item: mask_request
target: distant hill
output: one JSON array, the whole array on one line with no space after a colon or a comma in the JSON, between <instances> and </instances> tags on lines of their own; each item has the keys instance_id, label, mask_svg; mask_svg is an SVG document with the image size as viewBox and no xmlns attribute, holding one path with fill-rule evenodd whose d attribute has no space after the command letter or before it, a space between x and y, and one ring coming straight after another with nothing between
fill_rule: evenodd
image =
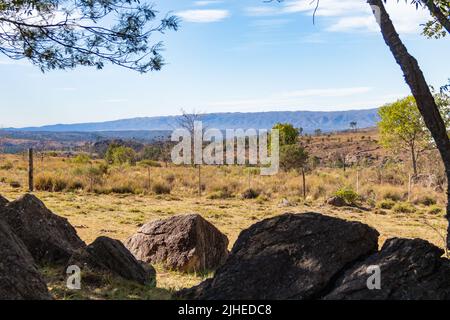
<instances>
[{"instance_id":1,"label":"distant hill","mask_svg":"<svg viewBox=\"0 0 450 320\"><path fill-rule=\"evenodd\" d=\"M349 123L355 121L360 129L375 126L378 119L377 109L369 109L367 110L358 110L326 112L306 111L281 111L246 113L212 113L203 115L202 120L208 128L216 128L221 130L242 128L267 129L271 128L276 122L287 122L291 123L296 127L302 127L306 133L310 133L317 129L327 132L344 130L349 128ZM104 132L108 131L108 136L113 137L120 137L114 135L113 132L120 131L128 131L128 136L132 136L137 135L137 131L147 130L156 131L161 131L172 130L177 127L177 120L178 116L161 116L159 117L143 117L102 122L71 124L60 124L41 126L43 127L10 128L7 130L13 130L37 132Z\"/></svg>"}]
</instances>

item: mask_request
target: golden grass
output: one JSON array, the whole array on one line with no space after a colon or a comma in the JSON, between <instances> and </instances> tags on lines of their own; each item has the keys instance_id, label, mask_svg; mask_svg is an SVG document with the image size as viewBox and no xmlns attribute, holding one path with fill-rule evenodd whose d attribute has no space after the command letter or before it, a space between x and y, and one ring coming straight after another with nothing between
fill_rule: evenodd
<instances>
[{"instance_id":1,"label":"golden grass","mask_svg":"<svg viewBox=\"0 0 450 320\"><path fill-rule=\"evenodd\" d=\"M380 233L380 245L389 237L423 238L439 246L444 247L442 236L445 232L446 222L443 213L445 194L422 186L414 186L408 207L413 207L414 211L384 209L376 203L393 197L398 207L407 201L407 185L380 183L371 168L361 169L359 175L359 190L365 206L372 208L367 212L356 208L335 208L325 205L325 200L341 187L351 187L356 190L356 170L350 169L344 173L341 169L320 168L307 176L308 197L305 201L301 196L301 179L296 173L280 173L274 177L249 176L243 167L202 167L202 180L205 188L200 197L197 193L197 169L190 167L151 168L151 184L157 181L169 185L171 189L170 194L156 194L148 185L148 173L145 167L112 167L98 187L109 188L129 184L141 190L135 194L96 193L83 190L60 192L36 191L36 195L54 212L67 218L76 229L81 238L89 243L102 234L123 241L133 234L140 226L146 222L186 213L199 213L227 235L230 241L230 249L241 231L260 220L287 212L304 212L313 211L345 219L363 222L377 229ZM25 160L19 156L1 155L0 160L0 194L11 200L16 199L25 192L27 174ZM156 265L159 291L154 295L141 288L129 290L147 298L167 298L172 291L197 284L209 275L184 274L165 270ZM46 157L43 161L37 160L35 165L37 174L63 176L70 180L74 178L74 171L90 165L73 163L68 159ZM262 192L257 199L242 199L242 194L249 186ZM120 288L117 296L108 296L109 291L101 292L93 298L119 298L127 295ZM231 196L223 198L209 196L226 188ZM66 293L55 283L55 295L63 299ZM436 204L424 205L423 195L430 197ZM22 188L11 188L10 181L19 181ZM5 162L11 163L12 167L1 168ZM119 284L113 283L107 288L116 288ZM92 165L98 165L101 161L94 161ZM86 179L82 175L77 179ZM399 175L398 180L405 178Z\"/></svg>"}]
</instances>

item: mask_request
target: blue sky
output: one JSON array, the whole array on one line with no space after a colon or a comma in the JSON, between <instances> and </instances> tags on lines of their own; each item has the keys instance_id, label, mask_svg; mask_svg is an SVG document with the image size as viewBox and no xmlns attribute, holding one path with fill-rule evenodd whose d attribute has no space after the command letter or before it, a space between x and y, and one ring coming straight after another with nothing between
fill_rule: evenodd
<instances>
[{"instance_id":1,"label":"blue sky","mask_svg":"<svg viewBox=\"0 0 450 320\"><path fill-rule=\"evenodd\" d=\"M108 66L100 71L84 68L68 71L55 71L44 74L26 61L13 62L0 55L0 127L102 121L143 116L171 115L180 113L181 109L203 112L246 112L276 110L341 110L377 107L408 94L401 72L384 43L365 0L322 0L316 19L316 25L312 24L312 6L309 0L286 0L282 3L266 3L261 0L193 1L189 0L166 0L155 2L161 13L171 11L183 18L179 32L164 35L166 66L160 72L141 75L118 67ZM448 57L450 50L450 39L429 40L420 35L421 26L428 18L427 12L394 0L388 0L388 10L409 50L418 59L428 81L437 87L445 83L450 76Z\"/></svg>"}]
</instances>

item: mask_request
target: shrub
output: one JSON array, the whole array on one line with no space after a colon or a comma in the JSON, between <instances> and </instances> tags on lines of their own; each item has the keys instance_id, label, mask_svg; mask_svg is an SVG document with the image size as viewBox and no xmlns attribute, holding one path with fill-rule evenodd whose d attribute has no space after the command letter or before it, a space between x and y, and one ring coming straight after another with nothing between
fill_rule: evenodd
<instances>
[{"instance_id":1,"label":"shrub","mask_svg":"<svg viewBox=\"0 0 450 320\"><path fill-rule=\"evenodd\" d=\"M147 159L143 160L138 163L138 165L146 167L161 167L161 164L158 162L153 160Z\"/></svg>"},{"instance_id":2,"label":"shrub","mask_svg":"<svg viewBox=\"0 0 450 320\"><path fill-rule=\"evenodd\" d=\"M209 199L227 199L233 197L233 195L231 191L227 188L223 188L225 189L215 191L206 197Z\"/></svg>"},{"instance_id":3,"label":"shrub","mask_svg":"<svg viewBox=\"0 0 450 320\"><path fill-rule=\"evenodd\" d=\"M169 174L165 176L165 179L167 183L172 184L175 180L175 175L173 174Z\"/></svg>"},{"instance_id":4,"label":"shrub","mask_svg":"<svg viewBox=\"0 0 450 320\"><path fill-rule=\"evenodd\" d=\"M397 202L392 209L394 212L399 213L414 213L416 210L416 208L412 205L410 203L404 202Z\"/></svg>"},{"instance_id":5,"label":"shrub","mask_svg":"<svg viewBox=\"0 0 450 320\"><path fill-rule=\"evenodd\" d=\"M49 192L53 191L53 177L52 177L48 175L40 175L36 177L35 182L35 186L36 190L43 191L49 191Z\"/></svg>"},{"instance_id":6,"label":"shrub","mask_svg":"<svg viewBox=\"0 0 450 320\"><path fill-rule=\"evenodd\" d=\"M11 181L10 184L11 187L14 188L19 188L21 187L21 183L17 181Z\"/></svg>"},{"instance_id":7,"label":"shrub","mask_svg":"<svg viewBox=\"0 0 450 320\"><path fill-rule=\"evenodd\" d=\"M382 209L392 209L394 207L395 203L396 202L390 199L385 199L381 201L380 201L377 206Z\"/></svg>"},{"instance_id":8,"label":"shrub","mask_svg":"<svg viewBox=\"0 0 450 320\"><path fill-rule=\"evenodd\" d=\"M436 205L432 205L428 210L428 212L429 214L438 215L443 213L443 209L440 207Z\"/></svg>"},{"instance_id":9,"label":"shrub","mask_svg":"<svg viewBox=\"0 0 450 320\"><path fill-rule=\"evenodd\" d=\"M78 154L73 160L74 163L79 164L85 164L89 163L91 159L90 158L87 154L81 153L82 154Z\"/></svg>"},{"instance_id":10,"label":"shrub","mask_svg":"<svg viewBox=\"0 0 450 320\"><path fill-rule=\"evenodd\" d=\"M133 187L129 185L124 185L120 186L115 186L110 189L112 193L123 194L131 193L135 193L135 191Z\"/></svg>"},{"instance_id":11,"label":"shrub","mask_svg":"<svg viewBox=\"0 0 450 320\"><path fill-rule=\"evenodd\" d=\"M12 162L9 161L4 164L0 166L0 169L5 170L10 170L14 167L13 166Z\"/></svg>"},{"instance_id":12,"label":"shrub","mask_svg":"<svg viewBox=\"0 0 450 320\"><path fill-rule=\"evenodd\" d=\"M242 198L245 199L255 199L259 196L261 192L258 190L251 188L247 188L242 194Z\"/></svg>"},{"instance_id":13,"label":"shrub","mask_svg":"<svg viewBox=\"0 0 450 320\"><path fill-rule=\"evenodd\" d=\"M60 177L55 177L53 180L53 189L52 191L56 192L60 192L65 190L68 184L67 181Z\"/></svg>"},{"instance_id":14,"label":"shrub","mask_svg":"<svg viewBox=\"0 0 450 320\"><path fill-rule=\"evenodd\" d=\"M156 182L152 185L152 189L154 193L159 195L162 194L170 194L171 190L171 186L166 183L160 182Z\"/></svg>"},{"instance_id":15,"label":"shrub","mask_svg":"<svg viewBox=\"0 0 450 320\"><path fill-rule=\"evenodd\" d=\"M82 181L76 180L75 181L71 181L68 186L68 190L72 191L76 190L80 190L84 189L84 183Z\"/></svg>"},{"instance_id":16,"label":"shrub","mask_svg":"<svg viewBox=\"0 0 450 320\"><path fill-rule=\"evenodd\" d=\"M340 189L335 192L335 196L340 198L344 200L348 205L354 205L359 198L359 196L354 190L350 188L345 187Z\"/></svg>"},{"instance_id":17,"label":"shrub","mask_svg":"<svg viewBox=\"0 0 450 320\"><path fill-rule=\"evenodd\" d=\"M415 198L414 204L421 204L425 206L429 206L434 205L437 203L436 199L428 195L425 195L421 196L416 199Z\"/></svg>"},{"instance_id":18,"label":"shrub","mask_svg":"<svg viewBox=\"0 0 450 320\"><path fill-rule=\"evenodd\" d=\"M387 190L383 195L382 199L388 199L394 201L401 201L403 197L402 196L399 192L392 190Z\"/></svg>"}]
</instances>

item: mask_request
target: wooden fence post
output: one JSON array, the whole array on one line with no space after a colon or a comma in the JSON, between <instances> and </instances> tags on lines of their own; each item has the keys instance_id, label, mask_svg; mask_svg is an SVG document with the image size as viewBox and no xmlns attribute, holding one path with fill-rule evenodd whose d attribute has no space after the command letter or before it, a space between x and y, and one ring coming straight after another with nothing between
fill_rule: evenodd
<instances>
[{"instance_id":1,"label":"wooden fence post","mask_svg":"<svg viewBox=\"0 0 450 320\"><path fill-rule=\"evenodd\" d=\"M34 190L34 184L33 180L34 176L33 159L33 148L29 148L28 153L28 176L29 192L33 192Z\"/></svg>"},{"instance_id":2,"label":"wooden fence post","mask_svg":"<svg viewBox=\"0 0 450 320\"><path fill-rule=\"evenodd\" d=\"M305 170L302 166L302 174L303 190L303 197L306 201L306 181L305 174Z\"/></svg>"},{"instance_id":3,"label":"wooden fence post","mask_svg":"<svg viewBox=\"0 0 450 320\"><path fill-rule=\"evenodd\" d=\"M198 195L201 196L201 166L199 163L198 168Z\"/></svg>"}]
</instances>

